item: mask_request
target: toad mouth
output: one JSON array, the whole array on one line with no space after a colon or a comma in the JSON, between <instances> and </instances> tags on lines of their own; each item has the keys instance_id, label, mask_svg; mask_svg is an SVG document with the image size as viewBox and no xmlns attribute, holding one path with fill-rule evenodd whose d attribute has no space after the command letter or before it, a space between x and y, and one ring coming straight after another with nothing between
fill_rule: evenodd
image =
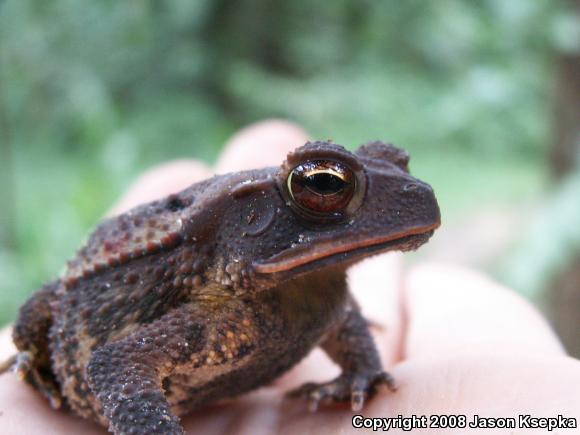
<instances>
[{"instance_id":1,"label":"toad mouth","mask_svg":"<svg viewBox=\"0 0 580 435\"><path fill-rule=\"evenodd\" d=\"M261 262L256 262L252 265L256 273L267 274L287 271L314 265L321 266L349 261L353 262L365 257L387 251L398 250L406 251L416 249L430 238L434 231L440 225L438 221L435 225L418 227L386 236L376 236L350 242L335 241L326 241L321 243L311 244L307 243L287 249Z\"/></svg>"}]
</instances>

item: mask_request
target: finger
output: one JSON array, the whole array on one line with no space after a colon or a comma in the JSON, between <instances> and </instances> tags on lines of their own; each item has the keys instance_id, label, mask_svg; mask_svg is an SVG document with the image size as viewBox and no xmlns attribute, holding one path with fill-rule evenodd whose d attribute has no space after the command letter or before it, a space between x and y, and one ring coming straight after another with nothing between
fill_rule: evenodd
<instances>
[{"instance_id":1,"label":"finger","mask_svg":"<svg viewBox=\"0 0 580 435\"><path fill-rule=\"evenodd\" d=\"M265 120L251 125L241 130L228 141L216 165L216 173L222 173L252 169L282 164L288 152L308 141L308 134L294 123L281 120Z\"/></svg>"},{"instance_id":2,"label":"finger","mask_svg":"<svg viewBox=\"0 0 580 435\"><path fill-rule=\"evenodd\" d=\"M212 175L212 171L204 164L198 161L192 160L180 160L162 164L146 171L135 181L109 213L109 215L115 215L126 211L140 204L162 198L172 193L176 193L194 183L206 179Z\"/></svg>"},{"instance_id":3,"label":"finger","mask_svg":"<svg viewBox=\"0 0 580 435\"><path fill-rule=\"evenodd\" d=\"M499 285L479 273L451 266L433 265L424 265L411 270L406 278L405 309L408 318L405 348L405 357L410 359L431 357L435 355L451 355L467 352L487 352L491 354L505 353L521 355L525 354L564 355L562 346L545 320L534 307L514 292Z\"/></svg>"}]
</instances>

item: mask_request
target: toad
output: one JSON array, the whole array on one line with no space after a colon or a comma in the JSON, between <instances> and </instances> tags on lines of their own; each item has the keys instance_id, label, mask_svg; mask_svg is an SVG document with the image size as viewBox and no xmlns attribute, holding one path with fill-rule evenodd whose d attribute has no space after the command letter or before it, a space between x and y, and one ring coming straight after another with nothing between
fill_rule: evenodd
<instances>
[{"instance_id":1,"label":"toad","mask_svg":"<svg viewBox=\"0 0 580 435\"><path fill-rule=\"evenodd\" d=\"M0 367L0 372L11 369L48 399L54 408L66 407L80 416L97 421L116 434L183 434L178 416L220 399L236 396L273 381L319 345L341 368L340 376L323 384L309 383L289 393L307 399L311 410L326 402L348 402L358 412L382 383L394 390L394 379L384 371L365 319L347 289L346 268L363 258L383 252L414 250L427 241L440 223L439 209L432 188L409 174L407 152L379 141L366 144L353 153L331 142L310 142L290 153L280 167L215 176L161 200L145 204L101 222L59 278L43 286L21 309L12 334L19 353Z\"/></svg>"}]
</instances>

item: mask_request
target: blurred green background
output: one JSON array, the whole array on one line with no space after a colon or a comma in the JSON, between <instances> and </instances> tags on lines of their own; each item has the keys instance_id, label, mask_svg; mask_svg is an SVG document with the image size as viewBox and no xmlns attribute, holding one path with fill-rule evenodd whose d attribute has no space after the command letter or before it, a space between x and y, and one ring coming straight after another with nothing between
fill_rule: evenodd
<instances>
[{"instance_id":1,"label":"blurred green background","mask_svg":"<svg viewBox=\"0 0 580 435\"><path fill-rule=\"evenodd\" d=\"M241 126L268 117L281 117L301 123L315 138L330 138L349 147L374 139L384 139L410 150L413 174L433 184L443 209L444 226L422 255L484 269L536 302L550 317L571 349L580 352L580 276L580 177L577 165L579 150L580 92L577 78L580 35L576 1L532 0L355 1L341 0L330 2L250 0L185 0L117 2L3 0L0 9L0 324L14 319L18 306L44 281L55 276L109 206L142 170L165 160L187 156L213 162L226 139Z\"/></svg>"}]
</instances>

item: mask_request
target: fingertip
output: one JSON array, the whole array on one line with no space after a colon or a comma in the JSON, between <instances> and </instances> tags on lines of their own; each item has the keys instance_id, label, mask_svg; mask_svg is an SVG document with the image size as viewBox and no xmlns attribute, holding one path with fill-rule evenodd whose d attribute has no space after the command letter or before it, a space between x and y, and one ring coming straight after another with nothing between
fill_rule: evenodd
<instances>
[{"instance_id":1,"label":"fingertip","mask_svg":"<svg viewBox=\"0 0 580 435\"><path fill-rule=\"evenodd\" d=\"M288 121L272 119L253 124L239 131L226 144L215 168L217 173L245 170L272 165L279 165L284 159L287 153L308 140L307 134L297 125ZM132 185L107 215L114 215L122 213L140 204L158 199L179 191L196 182L201 181L212 176L215 172L199 161L183 159L165 163L155 167L143 173Z\"/></svg>"},{"instance_id":2,"label":"fingertip","mask_svg":"<svg viewBox=\"0 0 580 435\"><path fill-rule=\"evenodd\" d=\"M129 188L107 215L114 215L122 213L140 204L162 198L168 195L179 191L194 183L204 180L212 175L212 171L203 163L195 160L182 159L164 163L154 167L144 172Z\"/></svg>"},{"instance_id":3,"label":"fingertip","mask_svg":"<svg viewBox=\"0 0 580 435\"><path fill-rule=\"evenodd\" d=\"M227 142L216 165L216 173L221 173L259 168L275 165L280 165L285 158L288 152L308 141L308 134L296 124L289 121L278 119L270 119L249 125L238 132Z\"/></svg>"}]
</instances>

